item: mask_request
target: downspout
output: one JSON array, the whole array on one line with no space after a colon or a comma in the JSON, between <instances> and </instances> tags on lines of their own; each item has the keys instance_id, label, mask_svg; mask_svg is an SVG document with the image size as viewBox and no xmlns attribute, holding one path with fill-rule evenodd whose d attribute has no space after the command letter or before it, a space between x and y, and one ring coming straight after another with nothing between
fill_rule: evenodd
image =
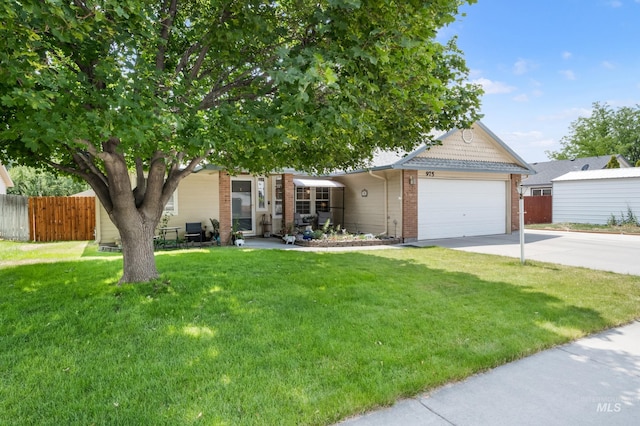
<instances>
[{"instance_id":1,"label":"downspout","mask_svg":"<svg viewBox=\"0 0 640 426\"><path fill-rule=\"evenodd\" d=\"M386 177L382 177L374 174L371 170L369 170L369 174L373 177L384 181L384 222L385 226L384 235L386 236L390 235L388 233L388 180Z\"/></svg>"}]
</instances>

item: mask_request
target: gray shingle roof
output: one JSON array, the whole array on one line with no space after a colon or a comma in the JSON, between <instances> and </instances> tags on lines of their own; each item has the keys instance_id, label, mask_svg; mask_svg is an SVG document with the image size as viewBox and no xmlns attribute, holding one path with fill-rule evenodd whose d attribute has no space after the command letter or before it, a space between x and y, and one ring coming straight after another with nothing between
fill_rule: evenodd
<instances>
[{"instance_id":1,"label":"gray shingle roof","mask_svg":"<svg viewBox=\"0 0 640 426\"><path fill-rule=\"evenodd\" d=\"M603 169L610 160L612 155L606 155L602 156L577 158L573 160L558 160L545 162L531 163L531 167L538 173L530 176L522 182L523 186L551 186L551 181L556 178L569 172L584 170L596 170ZM618 155L617 157L622 168L631 166L622 156Z\"/></svg>"},{"instance_id":2,"label":"gray shingle roof","mask_svg":"<svg viewBox=\"0 0 640 426\"><path fill-rule=\"evenodd\" d=\"M402 168L408 169L425 170L444 170L474 172L505 173L514 174L523 174L530 173L528 169L519 165L514 163L494 162L459 160L420 157L415 157L403 163Z\"/></svg>"}]
</instances>

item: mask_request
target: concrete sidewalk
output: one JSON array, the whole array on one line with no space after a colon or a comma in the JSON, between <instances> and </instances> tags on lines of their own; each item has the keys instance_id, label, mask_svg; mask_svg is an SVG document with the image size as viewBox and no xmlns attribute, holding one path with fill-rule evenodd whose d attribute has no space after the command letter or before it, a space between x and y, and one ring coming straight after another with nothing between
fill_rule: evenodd
<instances>
[{"instance_id":1,"label":"concrete sidewalk","mask_svg":"<svg viewBox=\"0 0 640 426\"><path fill-rule=\"evenodd\" d=\"M510 425L640 425L640 322L635 322L501 366L486 373L474 376L462 382L445 386L427 394L399 401L394 406L344 421L341 426L433 425Z\"/></svg>"}]
</instances>

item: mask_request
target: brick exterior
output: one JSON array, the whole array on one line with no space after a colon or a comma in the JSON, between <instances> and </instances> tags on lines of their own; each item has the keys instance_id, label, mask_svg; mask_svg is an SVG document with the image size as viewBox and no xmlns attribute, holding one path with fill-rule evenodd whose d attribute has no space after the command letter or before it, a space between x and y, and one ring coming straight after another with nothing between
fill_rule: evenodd
<instances>
[{"instance_id":1,"label":"brick exterior","mask_svg":"<svg viewBox=\"0 0 640 426\"><path fill-rule=\"evenodd\" d=\"M402 237L405 242L409 242L416 241L418 237L418 174L416 170L403 170L402 185L403 190L402 201L403 206L402 211ZM415 183L412 186L411 182Z\"/></svg>"},{"instance_id":2,"label":"brick exterior","mask_svg":"<svg viewBox=\"0 0 640 426\"><path fill-rule=\"evenodd\" d=\"M227 172L221 171L219 174L219 200L220 204L219 211L220 219L219 217L220 225L220 239L223 245L230 240L231 229L232 225L231 208L231 177Z\"/></svg>"},{"instance_id":3,"label":"brick exterior","mask_svg":"<svg viewBox=\"0 0 640 426\"><path fill-rule=\"evenodd\" d=\"M295 187L293 181L293 174L282 174L283 182L283 213L282 224L283 228L290 224L294 222L295 202Z\"/></svg>"},{"instance_id":4,"label":"brick exterior","mask_svg":"<svg viewBox=\"0 0 640 426\"><path fill-rule=\"evenodd\" d=\"M519 198L518 187L521 181L522 176L518 175L510 175L511 197L511 231L519 231Z\"/></svg>"}]
</instances>

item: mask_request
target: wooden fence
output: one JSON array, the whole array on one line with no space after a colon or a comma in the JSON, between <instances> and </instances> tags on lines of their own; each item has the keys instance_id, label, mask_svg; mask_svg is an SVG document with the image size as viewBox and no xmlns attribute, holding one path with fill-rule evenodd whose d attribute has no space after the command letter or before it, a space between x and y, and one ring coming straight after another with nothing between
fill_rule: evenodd
<instances>
[{"instance_id":1,"label":"wooden fence","mask_svg":"<svg viewBox=\"0 0 640 426\"><path fill-rule=\"evenodd\" d=\"M95 239L95 197L30 197L29 202L29 239L33 241L45 242L52 241L91 240Z\"/></svg>"},{"instance_id":2,"label":"wooden fence","mask_svg":"<svg viewBox=\"0 0 640 426\"><path fill-rule=\"evenodd\" d=\"M548 195L546 196L530 196L524 197L525 225L529 224L552 223L552 196Z\"/></svg>"},{"instance_id":3,"label":"wooden fence","mask_svg":"<svg viewBox=\"0 0 640 426\"><path fill-rule=\"evenodd\" d=\"M12 195L0 194L0 238L7 240L12 240L27 241L29 238L29 225L28 202L28 197L17 195Z\"/></svg>"}]
</instances>

